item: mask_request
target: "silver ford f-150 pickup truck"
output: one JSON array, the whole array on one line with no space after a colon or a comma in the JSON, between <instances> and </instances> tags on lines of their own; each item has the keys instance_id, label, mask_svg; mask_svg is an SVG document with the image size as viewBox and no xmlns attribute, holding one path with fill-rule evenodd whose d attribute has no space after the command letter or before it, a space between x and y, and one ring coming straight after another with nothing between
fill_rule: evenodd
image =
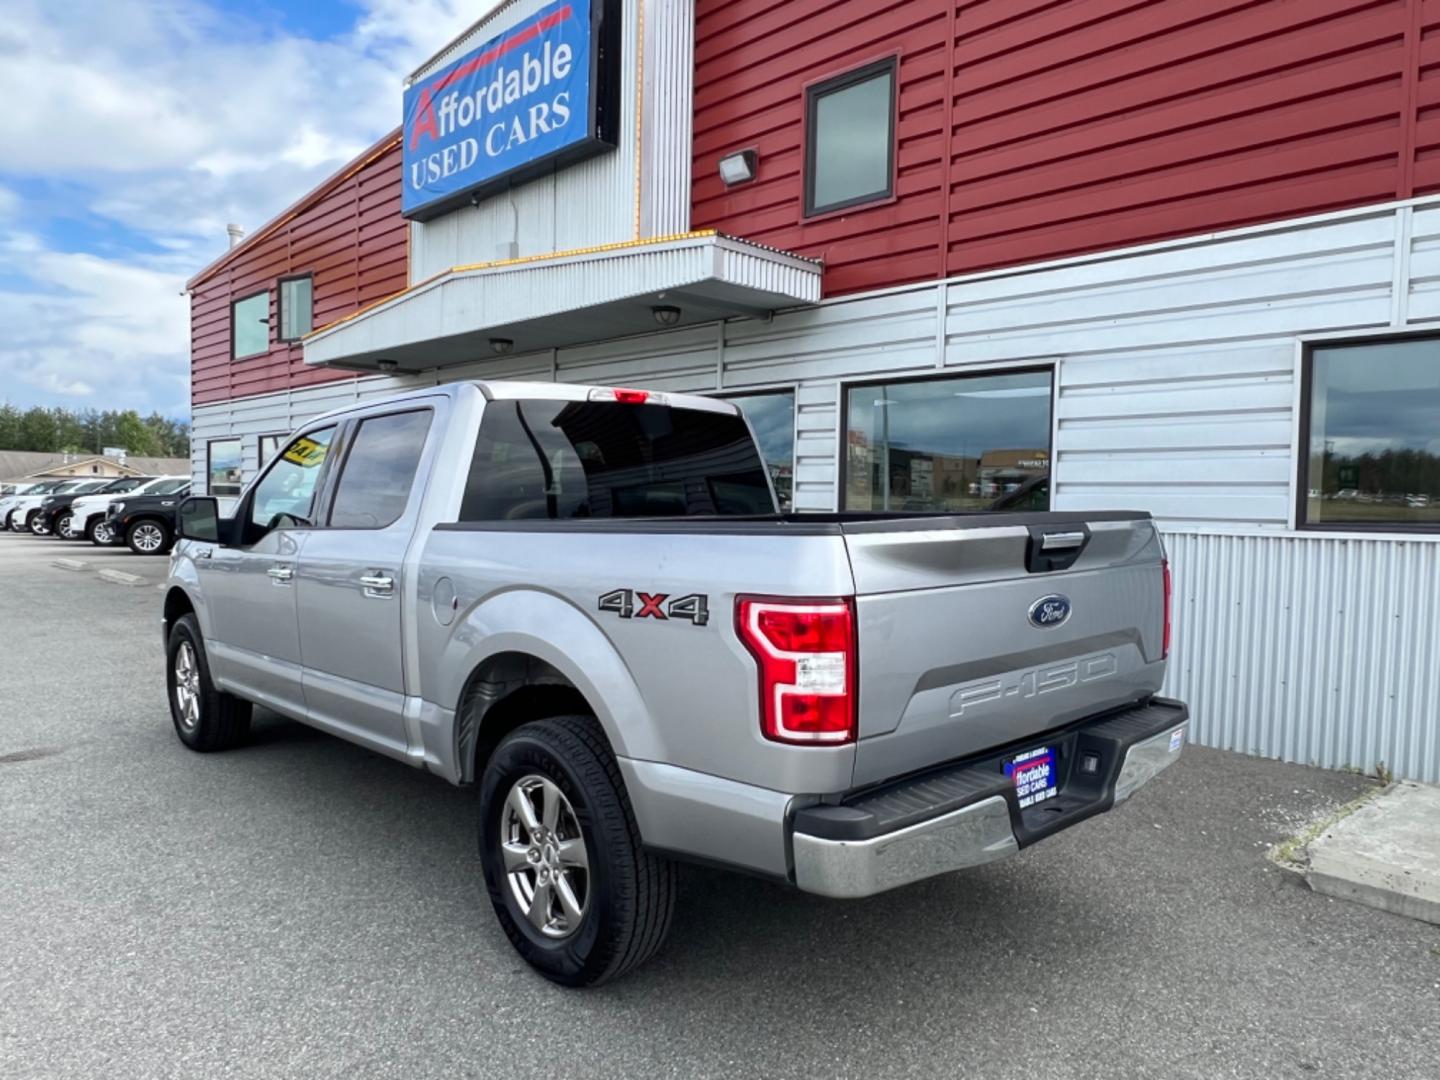
<instances>
[{"instance_id":1,"label":"silver ford f-150 pickup truck","mask_svg":"<svg viewBox=\"0 0 1440 1080\"><path fill-rule=\"evenodd\" d=\"M589 986L625 972L657 951L672 917L676 858L734 867L831 897L860 897L1008 855L1120 802L1178 757L1188 728L1185 706L1157 697L1169 645L1169 576L1159 536L1146 513L781 514L751 430L734 404L702 397L553 384L464 382L355 405L308 422L245 490L228 518L209 497L182 503L163 616L170 707L179 739L199 752L232 747L246 735L252 702L460 784L479 783L479 853L492 905L515 948L551 980Z\"/></svg>"}]
</instances>

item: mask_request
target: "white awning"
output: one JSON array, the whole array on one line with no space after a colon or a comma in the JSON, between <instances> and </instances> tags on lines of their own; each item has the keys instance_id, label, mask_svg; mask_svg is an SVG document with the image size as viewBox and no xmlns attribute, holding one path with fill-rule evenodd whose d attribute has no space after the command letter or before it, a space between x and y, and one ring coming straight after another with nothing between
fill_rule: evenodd
<instances>
[{"instance_id":1,"label":"white awning","mask_svg":"<svg viewBox=\"0 0 1440 1080\"><path fill-rule=\"evenodd\" d=\"M305 363L377 371L382 360L394 362L398 370L418 370L475 361L495 354L491 339L512 343L505 352L521 353L600 341L652 331L662 326L685 326L737 315L762 315L778 309L817 303L821 294L821 263L708 231L553 254L456 267L316 331L304 339ZM679 310L663 313L670 321L658 322L655 307Z\"/></svg>"}]
</instances>

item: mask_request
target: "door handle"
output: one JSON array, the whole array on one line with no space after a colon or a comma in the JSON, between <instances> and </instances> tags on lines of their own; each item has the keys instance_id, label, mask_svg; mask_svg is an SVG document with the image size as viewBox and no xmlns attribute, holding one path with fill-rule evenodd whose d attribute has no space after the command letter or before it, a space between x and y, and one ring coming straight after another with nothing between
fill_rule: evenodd
<instances>
[{"instance_id":1,"label":"door handle","mask_svg":"<svg viewBox=\"0 0 1440 1080\"><path fill-rule=\"evenodd\" d=\"M366 595L382 596L392 594L394 586L394 578L382 572L363 574L359 579Z\"/></svg>"},{"instance_id":2,"label":"door handle","mask_svg":"<svg viewBox=\"0 0 1440 1080\"><path fill-rule=\"evenodd\" d=\"M292 580L294 573L293 567L285 564L277 564L268 569L267 573L277 583L287 583Z\"/></svg>"}]
</instances>

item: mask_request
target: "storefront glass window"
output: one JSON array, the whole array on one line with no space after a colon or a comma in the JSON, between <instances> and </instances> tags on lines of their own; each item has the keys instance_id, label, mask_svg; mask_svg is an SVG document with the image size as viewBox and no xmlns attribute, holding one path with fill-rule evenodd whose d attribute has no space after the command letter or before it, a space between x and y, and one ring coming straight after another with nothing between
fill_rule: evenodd
<instances>
[{"instance_id":1,"label":"storefront glass window","mask_svg":"<svg viewBox=\"0 0 1440 1080\"><path fill-rule=\"evenodd\" d=\"M265 353L269 346L269 292L263 292L235 301L232 305L232 336L233 358L238 359Z\"/></svg>"},{"instance_id":2,"label":"storefront glass window","mask_svg":"<svg viewBox=\"0 0 1440 1080\"><path fill-rule=\"evenodd\" d=\"M807 92L807 118L805 214L812 215L889 197L892 193L894 144L894 99L895 61L890 58L809 88Z\"/></svg>"},{"instance_id":3,"label":"storefront glass window","mask_svg":"<svg viewBox=\"0 0 1440 1080\"><path fill-rule=\"evenodd\" d=\"M793 505L795 397L793 390L743 395L727 398L741 409L754 430L782 510L789 512Z\"/></svg>"},{"instance_id":4,"label":"storefront glass window","mask_svg":"<svg viewBox=\"0 0 1440 1080\"><path fill-rule=\"evenodd\" d=\"M283 434L269 434L260 436L258 445L259 455L259 467L263 468L277 453L287 436Z\"/></svg>"},{"instance_id":5,"label":"storefront glass window","mask_svg":"<svg viewBox=\"0 0 1440 1080\"><path fill-rule=\"evenodd\" d=\"M242 488L242 444L240 438L213 440L208 443L207 490L209 495L217 497L237 496Z\"/></svg>"},{"instance_id":6,"label":"storefront glass window","mask_svg":"<svg viewBox=\"0 0 1440 1080\"><path fill-rule=\"evenodd\" d=\"M1359 344L1314 346L1309 362L1307 467L1302 500L1304 524L1340 527L1440 527L1440 338L1416 338Z\"/></svg>"},{"instance_id":7,"label":"storefront glass window","mask_svg":"<svg viewBox=\"0 0 1440 1080\"><path fill-rule=\"evenodd\" d=\"M1051 376L1049 370L855 386L847 392L847 415L844 504L846 509L905 511L1043 510L1049 507Z\"/></svg>"}]
</instances>

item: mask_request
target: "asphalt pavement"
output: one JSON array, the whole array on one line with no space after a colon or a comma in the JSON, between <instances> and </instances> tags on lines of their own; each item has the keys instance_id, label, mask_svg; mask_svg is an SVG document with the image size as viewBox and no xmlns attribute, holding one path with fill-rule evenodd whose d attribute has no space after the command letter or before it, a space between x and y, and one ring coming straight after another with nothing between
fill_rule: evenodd
<instances>
[{"instance_id":1,"label":"asphalt pavement","mask_svg":"<svg viewBox=\"0 0 1440 1080\"><path fill-rule=\"evenodd\" d=\"M620 982L590 993L560 990L531 973L514 955L489 910L475 855L473 793L265 713L249 746L221 755L193 755L175 739L166 710L158 619L165 560L0 532L0 1077L895 1077L1440 1077L1440 929L1316 894L1265 859L1267 847L1365 790L1367 779L1197 748L1119 811L1085 823L1007 861L858 902L823 901L766 882L687 868L672 938L657 959ZM127 588L98 578L99 565L141 574L147 583ZM62 554L95 564L80 573L50 566Z\"/></svg>"}]
</instances>

